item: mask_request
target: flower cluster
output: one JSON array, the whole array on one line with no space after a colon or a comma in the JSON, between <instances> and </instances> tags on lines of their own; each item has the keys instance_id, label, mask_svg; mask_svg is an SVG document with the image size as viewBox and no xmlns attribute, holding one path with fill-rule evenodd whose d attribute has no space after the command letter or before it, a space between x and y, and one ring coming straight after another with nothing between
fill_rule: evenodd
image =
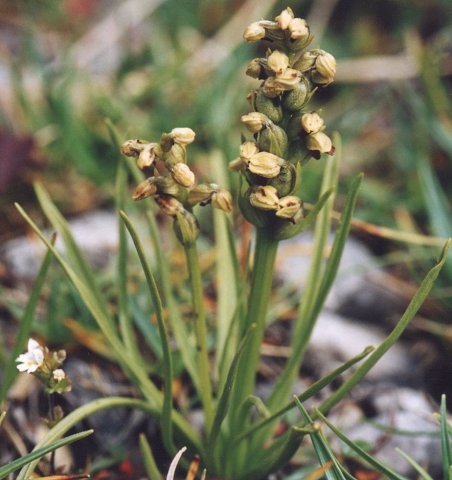
<instances>
[{"instance_id":1,"label":"flower cluster","mask_svg":"<svg viewBox=\"0 0 452 480\"><path fill-rule=\"evenodd\" d=\"M163 214L174 218L174 226L177 237L184 244L193 242L197 238L198 232L198 226L196 218L192 215L191 210L194 205L199 204L203 206L211 203L213 207L229 212L232 210L232 198L230 193L226 190L213 183L206 183L196 184L195 174L187 164L186 146L192 143L195 138L195 132L189 128L174 128L171 132L162 134L159 143L155 143L137 139L127 140L121 147L121 154L137 158L137 166L148 174L148 178L138 185L133 194L133 200L141 200L152 196Z\"/></svg>"},{"instance_id":2,"label":"flower cluster","mask_svg":"<svg viewBox=\"0 0 452 480\"><path fill-rule=\"evenodd\" d=\"M35 339L29 339L26 352L17 357L16 362L18 362L17 369L21 372L32 374L38 378L45 386L48 393L58 393L62 394L71 390L71 383L64 371L61 367L66 357L66 352L63 350L55 351L51 351L46 347L42 347Z\"/></svg>"},{"instance_id":3,"label":"flower cluster","mask_svg":"<svg viewBox=\"0 0 452 480\"><path fill-rule=\"evenodd\" d=\"M307 110L306 106L316 90L333 82L336 69L336 61L332 55L320 49L306 50L312 39L309 27L304 19L295 18L291 8L287 8L273 21L264 20L253 23L246 28L244 37L248 42L266 41L271 45L264 58L255 58L248 64L246 74L261 81L260 87L247 96L253 111L242 116L241 121L254 138L241 144L239 157L230 163L230 168L242 172L249 187L241 193L240 204L244 216L258 227L271 225L277 228L281 219L295 224L302 219L302 201L292 194L300 181L301 169L311 158L319 159L322 154L335 154L331 139L324 132L324 121L318 112Z\"/></svg>"}]
</instances>

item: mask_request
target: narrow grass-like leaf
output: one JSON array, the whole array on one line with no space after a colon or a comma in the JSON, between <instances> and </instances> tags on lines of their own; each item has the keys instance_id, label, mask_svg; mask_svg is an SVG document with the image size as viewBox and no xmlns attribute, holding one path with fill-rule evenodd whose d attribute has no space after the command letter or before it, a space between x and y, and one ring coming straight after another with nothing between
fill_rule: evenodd
<instances>
[{"instance_id":1,"label":"narrow grass-like leaf","mask_svg":"<svg viewBox=\"0 0 452 480\"><path fill-rule=\"evenodd\" d=\"M312 433L309 434L320 464L324 467L331 465L331 467L325 470L325 475L328 480L346 480L342 470L337 459L329 447L325 439L321 433L319 425ZM307 411L297 397L295 397L295 401L301 413L306 425L315 425L312 420Z\"/></svg>"},{"instance_id":2,"label":"narrow grass-like leaf","mask_svg":"<svg viewBox=\"0 0 452 480\"><path fill-rule=\"evenodd\" d=\"M389 335L363 363L349 379L343 384L327 399L320 405L319 410L324 413L328 411L342 399L369 371L399 338L421 306L432 288L434 283L446 260L451 240L448 240L443 249L439 260L435 266L428 272L404 313L400 320Z\"/></svg>"},{"instance_id":3,"label":"narrow grass-like leaf","mask_svg":"<svg viewBox=\"0 0 452 480\"><path fill-rule=\"evenodd\" d=\"M442 394L441 398L440 413L440 435L441 441L442 463L444 480L449 480L449 471L452 465L452 457L449 434L448 433L447 417L446 396Z\"/></svg>"},{"instance_id":4,"label":"narrow grass-like leaf","mask_svg":"<svg viewBox=\"0 0 452 480\"><path fill-rule=\"evenodd\" d=\"M7 393L18 373L16 366L16 359L24 350L27 340L30 336L32 325L33 316L44 284L53 255L49 250L45 255L32 289L26 306L18 328L16 339L14 346L4 369L4 374L0 388L0 406L6 398ZM49 242L54 246L56 237L54 234Z\"/></svg>"},{"instance_id":5,"label":"narrow grass-like leaf","mask_svg":"<svg viewBox=\"0 0 452 480\"><path fill-rule=\"evenodd\" d=\"M265 456L257 461L256 458L249 458L247 463L250 467L230 478L232 478L239 480L260 480L267 477L271 473L277 471L281 466L286 465L293 456L299 447L302 440L306 433L306 432L296 428L291 428L287 436L282 443L276 442L271 446L261 453Z\"/></svg>"},{"instance_id":6,"label":"narrow grass-like leaf","mask_svg":"<svg viewBox=\"0 0 452 480\"><path fill-rule=\"evenodd\" d=\"M163 480L163 477L157 467L154 456L145 435L140 433L139 440L140 450L143 460L145 469L148 476L148 480Z\"/></svg>"},{"instance_id":7,"label":"narrow grass-like leaf","mask_svg":"<svg viewBox=\"0 0 452 480\"><path fill-rule=\"evenodd\" d=\"M420 476L422 480L434 480L425 470L425 469L420 466L416 461L400 449L399 448L395 448L395 449L417 472Z\"/></svg>"},{"instance_id":8,"label":"narrow grass-like leaf","mask_svg":"<svg viewBox=\"0 0 452 480\"><path fill-rule=\"evenodd\" d=\"M54 247L53 247L40 230L22 208L16 204L18 211L52 253L78 291L83 300L111 345L116 355L118 361L131 380L135 383L153 408L158 409L162 408L163 400L160 392L148 377L146 370L143 365L136 363L128 354L111 325L105 317L105 313L98 304L97 297L81 279L77 275ZM202 449L199 444L197 436L188 423L178 412L173 412L173 421L186 438L189 445L197 445L196 451L200 452Z\"/></svg>"},{"instance_id":9,"label":"narrow grass-like leaf","mask_svg":"<svg viewBox=\"0 0 452 480\"><path fill-rule=\"evenodd\" d=\"M315 410L316 416L322 420L334 433L337 436L345 443L354 451L358 454L361 459L365 461L371 466L384 475L390 480L408 480L402 476L397 473L380 461L370 455L364 450L355 442L350 439L340 431L330 422L326 418L319 410Z\"/></svg>"},{"instance_id":10,"label":"narrow grass-like leaf","mask_svg":"<svg viewBox=\"0 0 452 480\"><path fill-rule=\"evenodd\" d=\"M161 281L164 296L170 315L171 326L186 369L190 376L197 391L200 389L200 379L194 356L195 347L193 337L189 332L185 324L173 293L169 267L167 257L162 248L163 243L159 232L159 228L156 221L153 205L150 199L146 199L140 202L144 217L148 224L150 235L155 253L156 264L159 277ZM143 180L142 174L136 166L132 158L122 156L123 161L127 167L134 180L138 183Z\"/></svg>"},{"instance_id":11,"label":"narrow grass-like leaf","mask_svg":"<svg viewBox=\"0 0 452 480\"><path fill-rule=\"evenodd\" d=\"M335 237L331 253L320 282L314 281L318 286L309 293L315 296L315 300L311 301L307 300L306 307L301 305L295 328L292 345L293 354L289 359L281 376L276 383L269 400L269 407L273 410L285 400L289 394L308 344L316 320L323 306L334 279L337 273L341 257L350 228L350 224L362 176L360 174L352 183L346 202L339 227ZM318 274L318 271L311 270L313 279ZM322 248L322 254L324 245L320 243L315 248Z\"/></svg>"},{"instance_id":12,"label":"narrow grass-like leaf","mask_svg":"<svg viewBox=\"0 0 452 480\"><path fill-rule=\"evenodd\" d=\"M45 214L55 229L60 235L66 246L67 254L73 269L98 299L99 305L106 313L107 310L106 304L101 301L102 297L93 273L82 254L71 233L67 223L52 201L48 193L40 183L35 183L34 187L39 203ZM109 322L113 323L112 318Z\"/></svg>"},{"instance_id":13,"label":"narrow grass-like leaf","mask_svg":"<svg viewBox=\"0 0 452 480\"><path fill-rule=\"evenodd\" d=\"M305 401L318 393L347 370L370 354L374 349L374 347L370 346L364 349L361 353L346 362L314 383L303 392L297 396L298 400L301 402L305 402ZM238 436L236 443L240 442L254 433L263 427L272 423L285 413L296 407L297 403L293 400L278 410L269 417L258 422L249 429Z\"/></svg>"},{"instance_id":14,"label":"narrow grass-like leaf","mask_svg":"<svg viewBox=\"0 0 452 480\"><path fill-rule=\"evenodd\" d=\"M128 254L127 239L124 223L118 220L118 236L119 242L117 260L117 276L118 298L118 311L119 325L123 341L127 349L137 362L142 362L142 357L138 348L131 315L129 310L127 280L127 258ZM124 163L119 161L117 170L115 199L117 212L124 210L126 201L127 172ZM115 141L115 146L119 149L118 141Z\"/></svg>"},{"instance_id":15,"label":"narrow grass-like leaf","mask_svg":"<svg viewBox=\"0 0 452 480\"><path fill-rule=\"evenodd\" d=\"M88 430L75 434L74 434L60 440L53 442L49 445L35 450L15 460L10 462L6 465L0 467L0 479L4 478L11 473L25 466L35 460L41 458L47 454L72 443L82 439L92 434L95 430Z\"/></svg>"},{"instance_id":16,"label":"narrow grass-like leaf","mask_svg":"<svg viewBox=\"0 0 452 480\"><path fill-rule=\"evenodd\" d=\"M164 398L161 419L161 423L163 442L169 454L175 454L177 450L173 443L172 420L171 421L172 409L172 382L173 376L171 355L168 337L163 315L163 309L159 291L145 254L136 230L125 212L121 210L120 215L132 239L142 267L153 303L159 328L160 337L162 346L163 360Z\"/></svg>"},{"instance_id":17,"label":"narrow grass-like leaf","mask_svg":"<svg viewBox=\"0 0 452 480\"><path fill-rule=\"evenodd\" d=\"M216 444L218 434L219 434L222 423L226 416L229 410L229 405L230 395L237 377L237 370L241 356L255 328L254 324L250 326L250 327L242 341L238 351L235 356L232 362L222 391L219 397L213 422L211 431L209 437L208 445L211 452L213 452Z\"/></svg>"},{"instance_id":18,"label":"narrow grass-like leaf","mask_svg":"<svg viewBox=\"0 0 452 480\"><path fill-rule=\"evenodd\" d=\"M140 400L123 397L108 397L89 402L71 412L48 431L43 439L41 439L34 449L33 452L41 448L49 446L60 438L68 431L88 416L94 413L105 409L121 407L136 408L157 416L159 415L159 411L153 407L147 402ZM39 460L34 460L20 470L16 480L28 480L31 476Z\"/></svg>"},{"instance_id":19,"label":"narrow grass-like leaf","mask_svg":"<svg viewBox=\"0 0 452 480\"><path fill-rule=\"evenodd\" d=\"M0 428L6 415L6 411L4 411L0 413Z\"/></svg>"},{"instance_id":20,"label":"narrow grass-like leaf","mask_svg":"<svg viewBox=\"0 0 452 480\"><path fill-rule=\"evenodd\" d=\"M229 215L219 209L213 208L212 211L215 240L217 297L216 320L217 341L216 346L216 376L219 380L220 388L224 383L230 366L237 348L239 339L237 334L232 335L232 324L239 296L239 265ZM222 154L217 150L211 154L210 161L215 181L224 188L229 189L226 166Z\"/></svg>"}]
</instances>

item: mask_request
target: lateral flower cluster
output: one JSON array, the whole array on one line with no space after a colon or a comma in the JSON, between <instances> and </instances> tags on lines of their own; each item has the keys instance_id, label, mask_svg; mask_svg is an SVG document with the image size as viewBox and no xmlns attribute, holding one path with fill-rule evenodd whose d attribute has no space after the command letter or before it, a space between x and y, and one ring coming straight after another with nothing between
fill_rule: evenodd
<instances>
[{"instance_id":1,"label":"lateral flower cluster","mask_svg":"<svg viewBox=\"0 0 452 480\"><path fill-rule=\"evenodd\" d=\"M132 139L123 143L120 149L123 155L136 158L138 167L149 176L135 188L132 198L136 200L141 200L152 196L163 214L174 219L174 229L179 240L184 244L192 243L197 237L199 233L198 223L191 211L193 206L197 204L204 206L208 204L229 213L232 209L232 196L228 191L213 183L203 183L197 184L195 175L188 165L186 147L195 140L195 132L189 128L174 128L171 132L162 134L159 142L150 142L146 140Z\"/></svg>"},{"instance_id":2,"label":"lateral flower cluster","mask_svg":"<svg viewBox=\"0 0 452 480\"><path fill-rule=\"evenodd\" d=\"M252 23L244 31L244 39L249 42L266 41L270 46L264 58L255 58L247 66L246 74L261 81L260 86L247 96L253 110L240 118L242 122L253 138L242 143L238 158L229 163L230 168L241 172L246 180L248 188L242 191L239 202L244 216L258 227L269 226L277 228L281 219L295 224L302 219L302 201L293 193L300 181L302 167L312 158L319 159L322 154L334 155L334 147L330 138L324 131L325 125L320 113L308 109L307 104L317 89L327 86L333 81L336 70L336 61L332 55L320 49L306 49L313 39L308 25L304 19L296 18L290 8L286 8L272 21L264 20Z\"/></svg>"},{"instance_id":3,"label":"lateral flower cluster","mask_svg":"<svg viewBox=\"0 0 452 480\"><path fill-rule=\"evenodd\" d=\"M48 393L58 393L62 394L71 390L71 383L65 372L61 367L66 357L66 350L51 351L45 346L41 346L35 339L29 338L27 346L27 351L17 357L16 362L18 362L17 369L21 372L32 374L38 378L45 386Z\"/></svg>"}]
</instances>

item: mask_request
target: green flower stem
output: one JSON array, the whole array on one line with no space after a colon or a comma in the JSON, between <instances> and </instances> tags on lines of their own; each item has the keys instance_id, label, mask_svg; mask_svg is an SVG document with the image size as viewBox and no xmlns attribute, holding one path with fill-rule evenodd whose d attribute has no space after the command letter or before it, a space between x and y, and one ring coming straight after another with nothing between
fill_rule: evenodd
<instances>
[{"instance_id":1,"label":"green flower stem","mask_svg":"<svg viewBox=\"0 0 452 480\"><path fill-rule=\"evenodd\" d=\"M207 343L207 333L202 282L199 258L195 242L184 244L185 254L190 278L190 282L195 320L195 329L197 357L197 363L199 371L200 385L200 390L199 392L203 406L205 418L205 424L206 432L209 433L212 425L213 419L212 389L209 371L209 363Z\"/></svg>"},{"instance_id":2,"label":"green flower stem","mask_svg":"<svg viewBox=\"0 0 452 480\"><path fill-rule=\"evenodd\" d=\"M243 330L245 332L253 324L257 325L248 345L243 354L241 359L234 390L233 411L238 412L240 404L254 391L255 377L259 360L260 347L264 333L272 283L274 265L279 241L274 239L266 229L257 229L255 251L250 294L248 304L248 310ZM244 420L237 415L233 422L235 426L233 430L237 433L243 431Z\"/></svg>"}]
</instances>

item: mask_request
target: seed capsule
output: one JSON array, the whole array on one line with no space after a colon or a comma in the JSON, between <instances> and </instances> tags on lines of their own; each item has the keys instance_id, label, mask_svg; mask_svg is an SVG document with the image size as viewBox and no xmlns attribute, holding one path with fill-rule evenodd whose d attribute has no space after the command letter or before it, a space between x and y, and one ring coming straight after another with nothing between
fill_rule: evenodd
<instances>
[{"instance_id":1,"label":"seed capsule","mask_svg":"<svg viewBox=\"0 0 452 480\"><path fill-rule=\"evenodd\" d=\"M264 89L260 88L257 93L254 100L254 105L257 111L265 115L273 122L278 123L282 120L283 116L283 112L278 98L270 98L265 95L263 90Z\"/></svg>"},{"instance_id":2,"label":"seed capsule","mask_svg":"<svg viewBox=\"0 0 452 480\"><path fill-rule=\"evenodd\" d=\"M282 104L284 108L292 112L299 111L304 107L311 97L311 92L310 85L308 80L305 76L301 76L301 81L294 86L294 88L287 92L283 98Z\"/></svg>"}]
</instances>

